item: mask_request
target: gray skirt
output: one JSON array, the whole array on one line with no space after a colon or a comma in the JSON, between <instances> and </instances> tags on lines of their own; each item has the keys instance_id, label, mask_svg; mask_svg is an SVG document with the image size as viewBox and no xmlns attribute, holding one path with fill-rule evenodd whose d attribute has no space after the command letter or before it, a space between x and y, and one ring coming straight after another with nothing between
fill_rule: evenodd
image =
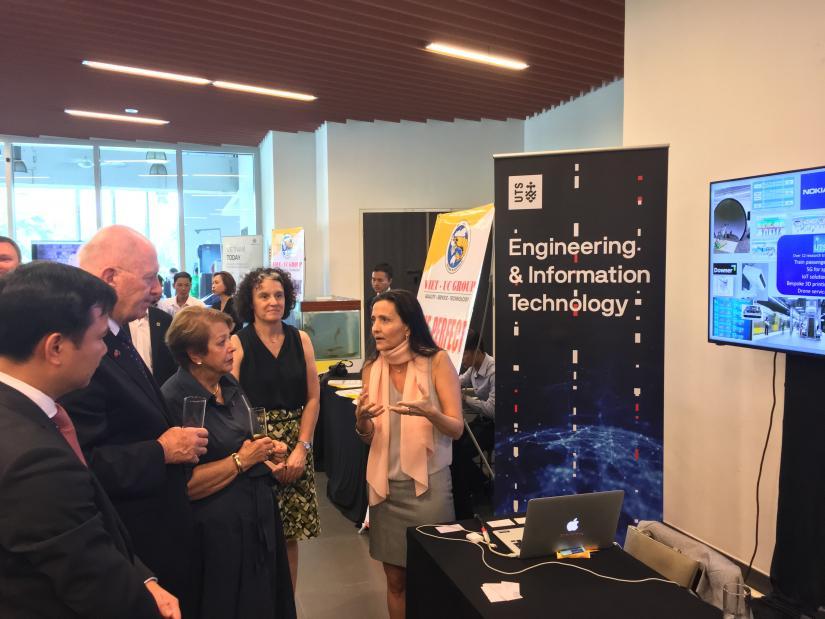
<instances>
[{"instance_id":1,"label":"gray skirt","mask_svg":"<svg viewBox=\"0 0 825 619\"><path fill-rule=\"evenodd\" d=\"M429 486L427 491L419 497L415 496L414 482L410 480L402 481L389 480L389 495L385 501L369 509L370 526L369 530L370 546L370 555L378 561L406 568L406 528L413 526L450 522L455 519L450 468L447 466L429 476Z\"/></svg>"}]
</instances>

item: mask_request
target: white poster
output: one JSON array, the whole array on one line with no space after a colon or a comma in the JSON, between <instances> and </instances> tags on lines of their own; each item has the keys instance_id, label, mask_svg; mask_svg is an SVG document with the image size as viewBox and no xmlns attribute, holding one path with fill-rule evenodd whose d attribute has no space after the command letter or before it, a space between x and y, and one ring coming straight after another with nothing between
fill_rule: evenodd
<instances>
[{"instance_id":1,"label":"white poster","mask_svg":"<svg viewBox=\"0 0 825 619\"><path fill-rule=\"evenodd\" d=\"M494 209L492 204L467 210L450 212L438 215L428 253L418 294L418 298L434 339L438 346L446 350L458 371L460 367L464 346L477 292L479 279L493 221Z\"/></svg>"},{"instance_id":2,"label":"white poster","mask_svg":"<svg viewBox=\"0 0 825 619\"><path fill-rule=\"evenodd\" d=\"M250 236L222 236L222 269L230 273L238 283L250 271L263 266L263 235L254 235Z\"/></svg>"},{"instance_id":3,"label":"white poster","mask_svg":"<svg viewBox=\"0 0 825 619\"><path fill-rule=\"evenodd\" d=\"M271 255L271 266L288 272L292 278L296 293L297 300L299 303L303 300L304 292L305 264L304 229L300 227L282 229L276 229L272 231Z\"/></svg>"}]
</instances>

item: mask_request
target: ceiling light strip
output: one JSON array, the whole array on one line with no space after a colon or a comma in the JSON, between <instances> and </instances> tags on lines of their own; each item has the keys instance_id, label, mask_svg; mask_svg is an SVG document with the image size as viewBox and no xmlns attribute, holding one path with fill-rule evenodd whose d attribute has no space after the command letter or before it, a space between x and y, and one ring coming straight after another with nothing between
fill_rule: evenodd
<instances>
[{"instance_id":1,"label":"ceiling light strip","mask_svg":"<svg viewBox=\"0 0 825 619\"><path fill-rule=\"evenodd\" d=\"M83 60L82 64L91 68L140 76L181 82L199 85L205 85L210 84L211 80L199 77L154 70L108 63L88 60Z\"/></svg>"},{"instance_id":2,"label":"ceiling light strip","mask_svg":"<svg viewBox=\"0 0 825 619\"><path fill-rule=\"evenodd\" d=\"M125 115L70 109L65 109L64 112L69 115L87 118L128 122L141 124L156 125L165 125L171 121L147 117L143 117L132 115Z\"/></svg>"},{"instance_id":3,"label":"ceiling light strip","mask_svg":"<svg viewBox=\"0 0 825 619\"><path fill-rule=\"evenodd\" d=\"M425 49L430 52L480 63L516 70L522 70L526 69L530 66L523 62L516 60L488 54L464 48L434 42L427 45Z\"/></svg>"},{"instance_id":4,"label":"ceiling light strip","mask_svg":"<svg viewBox=\"0 0 825 619\"><path fill-rule=\"evenodd\" d=\"M292 99L302 101L313 101L318 98L313 95L282 90L261 87L237 83L217 80L211 83L216 87L226 89L264 95L276 97Z\"/></svg>"}]
</instances>

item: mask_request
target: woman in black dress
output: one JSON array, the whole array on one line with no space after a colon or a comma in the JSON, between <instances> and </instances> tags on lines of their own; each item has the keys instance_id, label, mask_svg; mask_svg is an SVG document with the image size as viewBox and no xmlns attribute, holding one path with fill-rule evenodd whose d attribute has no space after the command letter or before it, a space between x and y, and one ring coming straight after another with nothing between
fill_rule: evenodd
<instances>
[{"instance_id":1,"label":"woman in black dress","mask_svg":"<svg viewBox=\"0 0 825 619\"><path fill-rule=\"evenodd\" d=\"M277 268L261 268L248 273L239 286L235 301L240 319L250 324L231 338L236 351L232 372L248 395L252 406L267 408L271 438L287 443L290 452L283 471L275 475L280 484L276 489L285 534L293 585L297 585L298 550L297 541L316 537L320 531L312 454L312 443L320 402L320 389L312 344L307 334L283 322L296 304L295 289L288 273Z\"/></svg>"},{"instance_id":2,"label":"woman in black dress","mask_svg":"<svg viewBox=\"0 0 825 619\"><path fill-rule=\"evenodd\" d=\"M213 295L218 295L219 299L211 304L212 308L223 312L229 315L232 319L234 323L232 330L232 334L238 333L242 325L237 316L234 306L233 294L234 296L237 286L235 279L229 272L223 271L213 274L211 291Z\"/></svg>"},{"instance_id":3,"label":"woman in black dress","mask_svg":"<svg viewBox=\"0 0 825 619\"><path fill-rule=\"evenodd\" d=\"M196 616L201 619L294 618L296 613L280 516L271 491L275 476L283 471L287 446L268 437L252 440L250 413L239 385L230 374L234 351L230 338L231 318L213 309L190 307L178 313L167 332L166 340L181 368L161 388L171 412L181 411L185 396L201 396L207 400L204 426L210 432L207 452L192 470L188 486L196 527L197 552L193 562L196 572L198 606Z\"/></svg>"}]
</instances>

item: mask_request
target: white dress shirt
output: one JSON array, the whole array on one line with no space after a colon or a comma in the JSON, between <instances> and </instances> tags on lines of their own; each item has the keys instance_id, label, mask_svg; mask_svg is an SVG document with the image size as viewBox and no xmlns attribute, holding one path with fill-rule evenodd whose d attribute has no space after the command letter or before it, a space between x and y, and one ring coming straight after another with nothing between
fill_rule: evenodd
<instances>
[{"instance_id":1,"label":"white dress shirt","mask_svg":"<svg viewBox=\"0 0 825 619\"><path fill-rule=\"evenodd\" d=\"M461 388L472 387L476 396L464 396L463 400L465 408L491 420L495 417L495 362L493 357L485 353L485 357L477 371L472 366L459 376Z\"/></svg>"},{"instance_id":2,"label":"white dress shirt","mask_svg":"<svg viewBox=\"0 0 825 619\"><path fill-rule=\"evenodd\" d=\"M205 307L205 304L199 299L190 294L182 307L178 305L176 296L160 300L157 307L174 317L179 311L185 307L196 306Z\"/></svg>"},{"instance_id":3,"label":"white dress shirt","mask_svg":"<svg viewBox=\"0 0 825 619\"><path fill-rule=\"evenodd\" d=\"M20 392L31 400L51 419L57 414L57 409L55 401L52 398L41 391L22 381L0 371L0 381L10 387Z\"/></svg>"},{"instance_id":4,"label":"white dress shirt","mask_svg":"<svg viewBox=\"0 0 825 619\"><path fill-rule=\"evenodd\" d=\"M129 323L130 332L133 345L151 372L153 372L152 357L152 351L150 327L148 313L144 317L134 320Z\"/></svg>"}]
</instances>

